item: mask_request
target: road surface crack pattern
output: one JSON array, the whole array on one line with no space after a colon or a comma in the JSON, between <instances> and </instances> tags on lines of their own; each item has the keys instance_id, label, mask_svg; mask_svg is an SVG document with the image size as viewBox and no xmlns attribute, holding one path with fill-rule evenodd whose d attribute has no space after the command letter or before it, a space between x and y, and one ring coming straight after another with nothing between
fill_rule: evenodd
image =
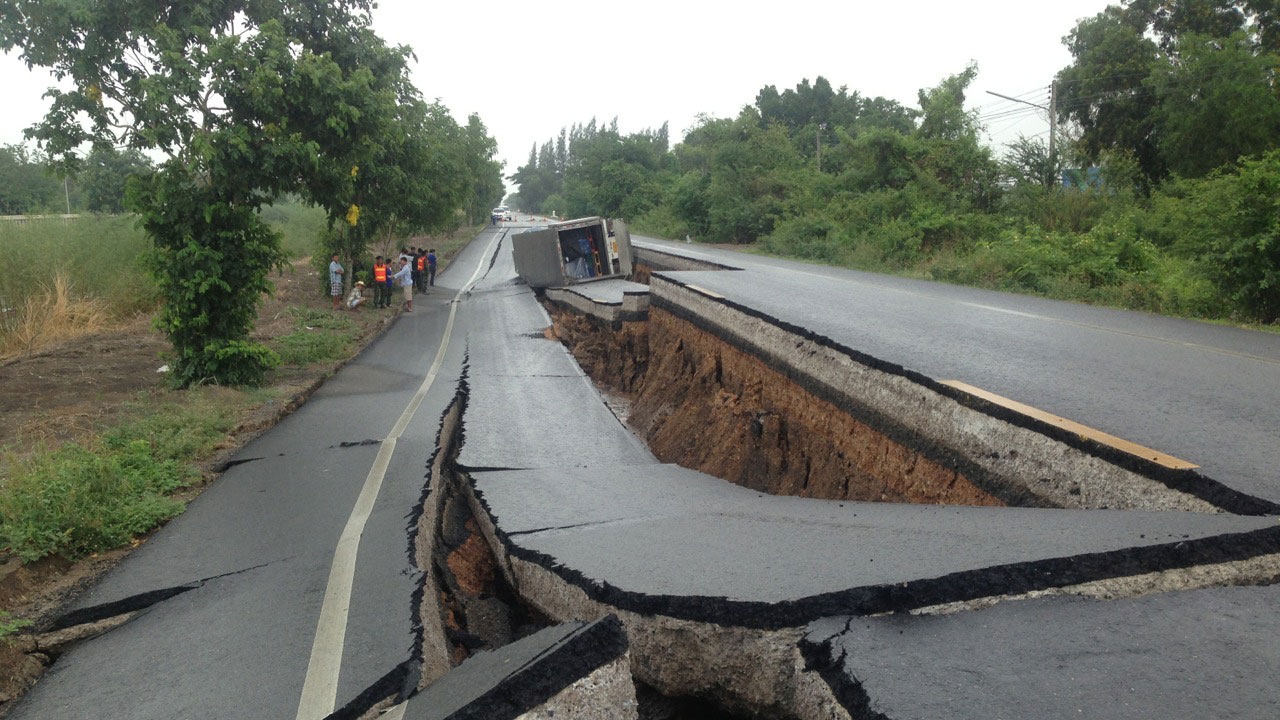
<instances>
[{"instance_id":1,"label":"road surface crack pattern","mask_svg":"<svg viewBox=\"0 0 1280 720\"><path fill-rule=\"evenodd\" d=\"M98 622L112 617L145 609L182 594L199 588L212 581L237 575L266 567L279 562L291 559L291 556L204 578L180 585L157 589L137 594L115 601L71 611L54 621L48 630L56 631L84 624Z\"/></svg>"}]
</instances>

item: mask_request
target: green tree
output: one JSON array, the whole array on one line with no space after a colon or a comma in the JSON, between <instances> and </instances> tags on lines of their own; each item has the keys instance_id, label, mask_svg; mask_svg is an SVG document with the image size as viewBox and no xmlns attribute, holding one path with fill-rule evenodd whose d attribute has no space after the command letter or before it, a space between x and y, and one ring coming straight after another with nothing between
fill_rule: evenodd
<instances>
[{"instance_id":1,"label":"green tree","mask_svg":"<svg viewBox=\"0 0 1280 720\"><path fill-rule=\"evenodd\" d=\"M496 160L497 145L478 115L473 113L469 116L467 126L462 130L466 149L465 155L470 186L465 209L467 219L474 223L482 223L488 221L491 208L501 203L505 192L501 171L501 163Z\"/></svg>"},{"instance_id":2,"label":"green tree","mask_svg":"<svg viewBox=\"0 0 1280 720\"><path fill-rule=\"evenodd\" d=\"M62 183L55 178L47 162L41 157L32 153L22 145L0 146L0 215L34 214L50 209L62 199L63 189Z\"/></svg>"},{"instance_id":3,"label":"green tree","mask_svg":"<svg viewBox=\"0 0 1280 720\"><path fill-rule=\"evenodd\" d=\"M1142 169L1145 187L1152 188L1172 172L1195 178L1243 156L1254 156L1280 143L1279 104L1274 78L1277 61L1277 8L1274 0L1130 0L1080 22L1064 41L1076 60L1058 74L1059 114L1081 128L1080 150L1085 160L1096 163L1105 155L1120 153L1134 158Z\"/></svg>"},{"instance_id":4,"label":"green tree","mask_svg":"<svg viewBox=\"0 0 1280 720\"><path fill-rule=\"evenodd\" d=\"M920 90L918 95L922 114L916 136L923 142L924 152L919 162L924 171L919 177L928 177L956 194L956 198L946 199L944 204L987 211L994 209L999 196L1000 170L989 149L980 142L976 116L964 109L965 93L977 75L977 67L971 64L961 73L947 77L936 87Z\"/></svg>"},{"instance_id":5,"label":"green tree","mask_svg":"<svg viewBox=\"0 0 1280 720\"><path fill-rule=\"evenodd\" d=\"M258 210L285 192L295 191L326 208L331 218L356 216L354 170L386 130L385 107L409 95L404 48L389 48L369 29L371 0L211 0L175 5L86 0L70 5L54 0L12 0L0 20L0 49L19 48L26 64L48 67L74 89L50 92L52 107L32 135L69 171L81 167L81 145L161 151L168 159L135 186L130 199L156 249L153 266L165 301L157 321L174 345L174 379L181 385L209 381L237 384L260 382L276 360L273 353L248 339L257 307L271 287L267 273L284 261L278 236L261 219Z\"/></svg>"},{"instance_id":6,"label":"green tree","mask_svg":"<svg viewBox=\"0 0 1280 720\"><path fill-rule=\"evenodd\" d=\"M974 114L964 109L965 95L968 87L977 76L977 66L972 64L959 74L950 76L933 88L918 90L918 98L922 115L916 133L926 140L966 141L977 137L977 122Z\"/></svg>"},{"instance_id":7,"label":"green tree","mask_svg":"<svg viewBox=\"0 0 1280 720\"><path fill-rule=\"evenodd\" d=\"M1198 177L1244 156L1254 156L1280 143L1280 100L1272 83L1276 67L1280 66L1280 56L1256 51L1252 40L1242 31L1228 37L1220 38L1197 34L1182 35L1176 42L1178 62L1167 65L1154 72L1148 82L1160 103L1155 114L1158 146L1170 170L1183 176Z\"/></svg>"},{"instance_id":8,"label":"green tree","mask_svg":"<svg viewBox=\"0 0 1280 720\"><path fill-rule=\"evenodd\" d=\"M1079 148L1085 160L1096 163L1106 151L1120 151L1133 156L1150 182L1158 182L1168 170L1158 147L1155 125L1158 100L1145 83L1162 61L1159 45L1147 36L1147 19L1117 6L1112 6L1093 17L1081 20L1064 40L1074 59L1073 64L1059 72L1057 78L1059 115L1079 126L1081 134Z\"/></svg>"},{"instance_id":9,"label":"green tree","mask_svg":"<svg viewBox=\"0 0 1280 720\"><path fill-rule=\"evenodd\" d=\"M1249 15L1254 12L1246 6L1257 3L1244 3L1231 0L1129 0L1126 4L1127 12L1145 22L1163 50L1172 53L1183 36L1191 34L1215 37L1227 37L1244 29Z\"/></svg>"},{"instance_id":10,"label":"green tree","mask_svg":"<svg viewBox=\"0 0 1280 720\"><path fill-rule=\"evenodd\" d=\"M1017 140L1006 145L1006 153L1001 164L1005 176L1018 185L1028 184L1049 187L1056 185L1061 169L1060 154L1056 151L1051 155L1046 143L1042 140L1020 136Z\"/></svg>"},{"instance_id":11,"label":"green tree","mask_svg":"<svg viewBox=\"0 0 1280 720\"><path fill-rule=\"evenodd\" d=\"M151 161L137 149L131 148L122 152L112 148L93 150L85 160L85 164L78 177L85 208L91 212L117 214L125 211L126 186L130 177L148 174L153 168Z\"/></svg>"}]
</instances>

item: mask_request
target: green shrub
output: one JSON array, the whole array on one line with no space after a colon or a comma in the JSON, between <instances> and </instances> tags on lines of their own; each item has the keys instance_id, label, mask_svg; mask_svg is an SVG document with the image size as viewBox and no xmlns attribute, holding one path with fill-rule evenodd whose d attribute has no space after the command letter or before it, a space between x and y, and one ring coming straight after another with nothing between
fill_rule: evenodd
<instances>
[{"instance_id":1,"label":"green shrub","mask_svg":"<svg viewBox=\"0 0 1280 720\"><path fill-rule=\"evenodd\" d=\"M924 243L925 234L924 230L907 219L893 218L871 227L861 234L862 240L859 244L874 248L883 264L890 267L902 268L910 266L919 260Z\"/></svg>"},{"instance_id":2,"label":"green shrub","mask_svg":"<svg viewBox=\"0 0 1280 720\"><path fill-rule=\"evenodd\" d=\"M690 225L677 216L674 210L669 205L658 205L628 221L630 231L636 233L654 237L681 240L687 235L693 236L694 232ZM703 239L695 236L694 239Z\"/></svg>"},{"instance_id":3,"label":"green shrub","mask_svg":"<svg viewBox=\"0 0 1280 720\"><path fill-rule=\"evenodd\" d=\"M120 546L182 511L184 504L168 495L200 478L193 462L208 456L237 423L239 404L248 399L238 394L229 402L218 388L185 391L176 402L155 404L154 400L143 401L137 410L141 418L108 430L94 442L20 456L10 453L0 456L0 547L6 547L28 562L53 554L74 558Z\"/></svg>"},{"instance_id":4,"label":"green shrub","mask_svg":"<svg viewBox=\"0 0 1280 720\"><path fill-rule=\"evenodd\" d=\"M183 510L183 503L165 496L199 476L192 467L171 459L156 458L146 440L106 440L101 447L92 450L72 444L30 463L7 463L5 486L0 494L0 542L27 562L55 553L73 558L125 544L135 535L146 531Z\"/></svg>"},{"instance_id":5,"label":"green shrub","mask_svg":"<svg viewBox=\"0 0 1280 720\"><path fill-rule=\"evenodd\" d=\"M1255 160L1246 160L1236 169L1219 171L1202 180L1185 180L1170 186L1168 194L1179 199L1155 204L1155 208L1166 212L1165 222L1174 227L1177 239L1173 246L1184 257L1197 259L1207 276L1216 283L1238 314L1265 323L1280 321L1280 149Z\"/></svg>"},{"instance_id":6,"label":"green shrub","mask_svg":"<svg viewBox=\"0 0 1280 720\"><path fill-rule=\"evenodd\" d=\"M1046 231L1086 232L1105 214L1114 207L1126 204L1128 199L1102 190L1053 187L1029 184L1021 184L1013 188L1003 196L1001 209L1008 218L1036 224Z\"/></svg>"},{"instance_id":7,"label":"green shrub","mask_svg":"<svg viewBox=\"0 0 1280 720\"><path fill-rule=\"evenodd\" d=\"M763 239L761 246L766 252L814 260L827 263L839 263L846 256L852 244L833 220L823 215L811 214L798 217L789 218L780 222L770 235Z\"/></svg>"}]
</instances>

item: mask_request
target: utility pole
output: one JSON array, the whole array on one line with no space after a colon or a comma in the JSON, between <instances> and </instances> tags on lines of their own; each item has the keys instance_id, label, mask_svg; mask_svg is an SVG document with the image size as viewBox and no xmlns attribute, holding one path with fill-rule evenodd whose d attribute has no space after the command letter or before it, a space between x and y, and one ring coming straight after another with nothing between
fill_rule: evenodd
<instances>
[{"instance_id":1,"label":"utility pole","mask_svg":"<svg viewBox=\"0 0 1280 720\"><path fill-rule=\"evenodd\" d=\"M825 123L818 124L818 129L816 134L817 144L817 169L820 174L821 170L821 136L826 127Z\"/></svg>"},{"instance_id":2,"label":"utility pole","mask_svg":"<svg viewBox=\"0 0 1280 720\"><path fill-rule=\"evenodd\" d=\"M68 178L64 175L64 193L66 201L66 210L67 216L71 214L69 199L69 193Z\"/></svg>"},{"instance_id":3,"label":"utility pole","mask_svg":"<svg viewBox=\"0 0 1280 720\"><path fill-rule=\"evenodd\" d=\"M1050 95L1049 118L1050 126L1048 143L1050 162L1053 164L1055 176L1052 178L1051 187L1056 186L1058 170L1058 165L1056 153L1056 129L1057 125L1056 114L1057 101L1056 98L1056 79L1050 84Z\"/></svg>"}]
</instances>

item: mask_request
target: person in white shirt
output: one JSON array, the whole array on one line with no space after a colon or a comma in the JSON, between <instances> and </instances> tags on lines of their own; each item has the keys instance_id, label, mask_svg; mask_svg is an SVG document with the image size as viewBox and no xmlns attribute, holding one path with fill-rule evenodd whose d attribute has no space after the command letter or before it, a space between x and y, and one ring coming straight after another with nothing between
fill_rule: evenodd
<instances>
[{"instance_id":1,"label":"person in white shirt","mask_svg":"<svg viewBox=\"0 0 1280 720\"><path fill-rule=\"evenodd\" d=\"M393 277L394 281L396 285L403 288L404 298L404 307L406 312L412 312L413 293L412 268L408 259L402 257L400 260L400 268Z\"/></svg>"}]
</instances>

